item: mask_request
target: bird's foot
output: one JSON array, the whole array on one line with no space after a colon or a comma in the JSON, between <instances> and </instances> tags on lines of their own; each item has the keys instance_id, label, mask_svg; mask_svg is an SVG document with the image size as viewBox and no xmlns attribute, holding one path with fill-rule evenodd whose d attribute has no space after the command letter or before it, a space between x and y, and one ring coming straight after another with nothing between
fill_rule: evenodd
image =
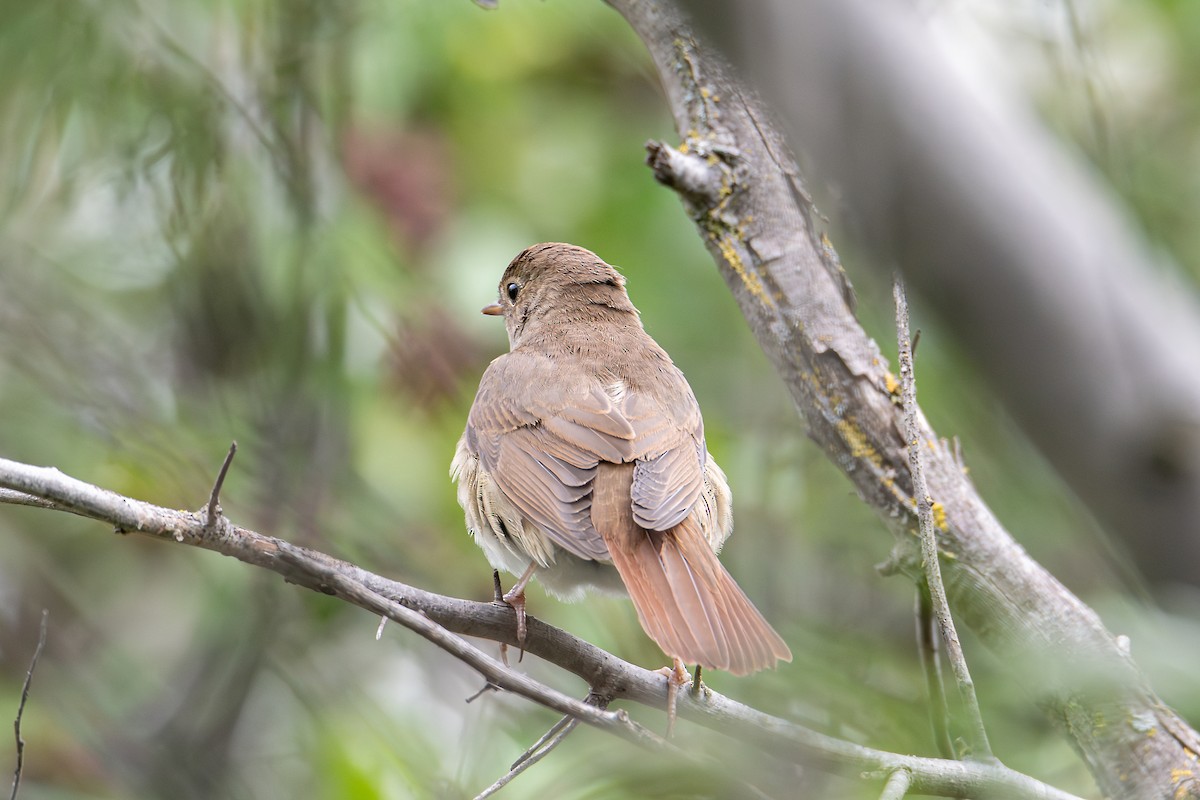
<instances>
[{"instance_id":1,"label":"bird's foot","mask_svg":"<svg viewBox=\"0 0 1200 800\"><path fill-rule=\"evenodd\" d=\"M660 668L659 673L664 675L667 680L667 710L668 722L666 734L666 738L673 738L675 726L677 714L677 698L679 689L693 680L687 671L682 661L676 657L673 666ZM699 666L696 676L699 677Z\"/></svg>"},{"instance_id":2,"label":"bird's foot","mask_svg":"<svg viewBox=\"0 0 1200 800\"><path fill-rule=\"evenodd\" d=\"M523 588L519 591L515 588L502 596L502 602L514 609L517 617L517 642L520 649L518 662L523 660L527 635L527 623L526 600Z\"/></svg>"},{"instance_id":3,"label":"bird's foot","mask_svg":"<svg viewBox=\"0 0 1200 800\"><path fill-rule=\"evenodd\" d=\"M499 571L494 569L493 574L494 593L493 602L497 605L508 605L505 599ZM508 659L508 645L503 642L499 642L499 656L501 661L505 667L510 667Z\"/></svg>"},{"instance_id":4,"label":"bird's foot","mask_svg":"<svg viewBox=\"0 0 1200 800\"><path fill-rule=\"evenodd\" d=\"M507 593L502 593L502 587L498 570L493 570L494 592L494 603L510 606L517 614L517 643L520 649L518 662L523 660L527 635L527 624L526 601L524 592L525 588L537 569L537 562L532 562L520 578ZM501 642L500 649L501 660L508 667L507 652L507 646Z\"/></svg>"}]
</instances>

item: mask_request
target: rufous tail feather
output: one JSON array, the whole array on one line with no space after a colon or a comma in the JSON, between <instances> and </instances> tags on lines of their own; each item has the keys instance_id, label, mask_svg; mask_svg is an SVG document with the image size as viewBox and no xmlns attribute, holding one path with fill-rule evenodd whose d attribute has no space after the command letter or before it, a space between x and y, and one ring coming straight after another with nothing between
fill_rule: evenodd
<instances>
[{"instance_id":1,"label":"rufous tail feather","mask_svg":"<svg viewBox=\"0 0 1200 800\"><path fill-rule=\"evenodd\" d=\"M688 663L741 675L774 666L778 660L791 661L791 650L750 601L713 552L695 520L689 518L669 531L648 531L635 525L630 499L633 465L600 464L593 483L592 514L594 525L607 544L612 560L632 598L642 628L667 654Z\"/></svg>"}]
</instances>

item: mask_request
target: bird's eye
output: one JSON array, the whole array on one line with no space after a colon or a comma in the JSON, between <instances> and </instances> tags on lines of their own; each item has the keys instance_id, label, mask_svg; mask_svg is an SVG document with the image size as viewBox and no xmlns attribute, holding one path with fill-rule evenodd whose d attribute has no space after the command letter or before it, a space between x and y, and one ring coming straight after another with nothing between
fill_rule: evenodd
<instances>
[{"instance_id":1,"label":"bird's eye","mask_svg":"<svg viewBox=\"0 0 1200 800\"><path fill-rule=\"evenodd\" d=\"M506 292L510 300L511 301L515 302L520 289L520 285L514 282L511 282L506 285Z\"/></svg>"}]
</instances>

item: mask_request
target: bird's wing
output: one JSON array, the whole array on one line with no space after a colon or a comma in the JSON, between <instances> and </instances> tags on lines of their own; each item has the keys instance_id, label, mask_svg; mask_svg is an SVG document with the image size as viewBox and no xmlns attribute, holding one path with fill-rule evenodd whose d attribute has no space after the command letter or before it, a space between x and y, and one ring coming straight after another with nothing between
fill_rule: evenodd
<instances>
[{"instance_id":1,"label":"bird's wing","mask_svg":"<svg viewBox=\"0 0 1200 800\"><path fill-rule=\"evenodd\" d=\"M582 558L608 561L607 547L590 521L591 483L599 460L622 462L630 456L636 432L597 382L573 373L569 364L560 364L541 354L518 350L497 358L486 370L468 418L466 434L468 447L475 451L492 481L526 518L538 526L557 545Z\"/></svg>"},{"instance_id":2,"label":"bird's wing","mask_svg":"<svg viewBox=\"0 0 1200 800\"><path fill-rule=\"evenodd\" d=\"M662 379L648 385L644 392L632 393L626 398L625 410L641 434L631 489L634 519L643 529L665 531L679 524L691 513L703 490L706 453L704 442L702 418L695 398L682 375L673 365L667 364L661 372Z\"/></svg>"},{"instance_id":3,"label":"bird's wing","mask_svg":"<svg viewBox=\"0 0 1200 800\"><path fill-rule=\"evenodd\" d=\"M689 389L670 407L661 398L666 392L629 392L623 386L606 386L585 366L518 349L495 360L485 372L468 419L466 435L468 447L479 455L481 465L504 495L559 546L582 558L609 561L608 547L594 527L590 514L593 477L598 462L636 463L631 499L637 524L653 530L667 530L687 516L703 489L704 451L699 410Z\"/></svg>"}]
</instances>

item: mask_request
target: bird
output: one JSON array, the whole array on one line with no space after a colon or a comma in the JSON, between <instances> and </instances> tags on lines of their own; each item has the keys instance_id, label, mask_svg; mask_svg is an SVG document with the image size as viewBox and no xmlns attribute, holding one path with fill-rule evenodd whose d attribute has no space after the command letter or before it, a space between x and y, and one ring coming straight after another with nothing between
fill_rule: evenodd
<instances>
[{"instance_id":1,"label":"bird","mask_svg":"<svg viewBox=\"0 0 1200 800\"><path fill-rule=\"evenodd\" d=\"M503 599L517 609L518 639L523 649L526 632L523 590L534 576L554 597L575 602L588 590L629 594L644 632L673 660L677 685L687 682L686 663L743 676L792 659L791 651L716 557L732 530L732 499L726 476L707 450L700 407L684 375L643 327L639 313L627 294L625 277L590 250L566 243L541 243L525 249L510 262L500 280L497 302L483 307L482 314L504 317L510 348L485 369L450 467L469 531L493 567L519 577Z\"/></svg>"}]
</instances>

